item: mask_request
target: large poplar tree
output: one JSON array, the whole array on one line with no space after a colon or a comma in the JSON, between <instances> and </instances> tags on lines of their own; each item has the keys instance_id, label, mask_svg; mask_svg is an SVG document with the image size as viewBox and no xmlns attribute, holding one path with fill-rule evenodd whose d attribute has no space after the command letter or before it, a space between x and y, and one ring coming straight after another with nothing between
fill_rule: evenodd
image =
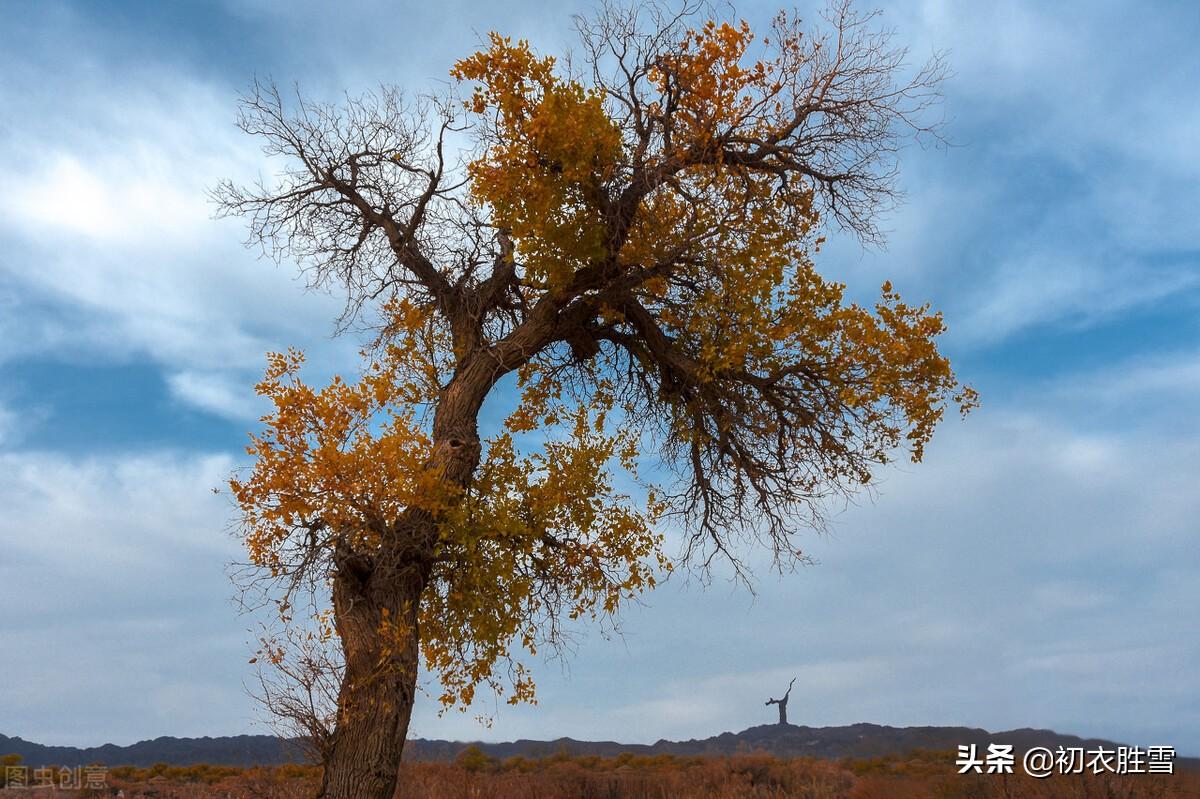
<instances>
[{"instance_id":1,"label":"large poplar tree","mask_svg":"<svg viewBox=\"0 0 1200 799\"><path fill-rule=\"evenodd\" d=\"M823 498L869 485L877 468L903 453L917 461L947 406L974 404L935 345L944 321L926 305L906 305L887 283L873 306L853 304L818 265L823 230L831 226L876 242L878 215L895 201L895 155L904 138L931 132L925 117L943 74L937 59L905 76L904 53L845 4L835 7L815 34L784 13L757 40L748 26L653 6L607 7L579 22L580 58L566 64L498 34L453 66L450 90L409 103L393 88L338 106L285 100L269 85L244 98L239 124L287 164L272 184L217 189L224 212L249 216L254 241L305 266L315 283L348 291L348 319L382 318L358 376L315 388L301 380L301 353L273 354L259 391L275 404L250 446L253 470L232 481L252 564L276 588L285 620L300 589L327 586L332 600L318 628L336 648L338 685L333 725L312 736L325 764L322 797L385 799L393 795L421 661L441 680L443 704L469 703L481 682L519 702L533 698L533 682L515 654L559 643L566 619L609 617L674 563L741 562L749 545L764 545L783 566L800 557L795 535L818 519ZM479 413L511 372L516 393L502 427L482 438ZM631 499L614 482L649 459L659 484ZM684 535L683 552L665 553L662 534L669 524Z\"/></svg>"}]
</instances>

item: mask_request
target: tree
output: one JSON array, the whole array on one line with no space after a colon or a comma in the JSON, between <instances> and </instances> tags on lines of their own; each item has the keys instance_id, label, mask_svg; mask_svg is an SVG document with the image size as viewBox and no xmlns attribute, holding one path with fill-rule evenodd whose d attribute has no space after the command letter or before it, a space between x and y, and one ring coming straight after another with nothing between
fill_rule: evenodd
<instances>
[{"instance_id":1,"label":"tree","mask_svg":"<svg viewBox=\"0 0 1200 799\"><path fill-rule=\"evenodd\" d=\"M787 690L781 699L770 698L764 703L766 707L774 704L778 705L779 721L779 725L787 725L787 719L786 710L792 688L796 678L793 678L790 682Z\"/></svg>"},{"instance_id":2,"label":"tree","mask_svg":"<svg viewBox=\"0 0 1200 799\"><path fill-rule=\"evenodd\" d=\"M24 780L23 778L24 772L22 769L23 756L14 753L3 755L0 759L0 788L7 787L7 783L10 776L10 770L14 781L20 780L23 784ZM15 787L26 787L22 784Z\"/></svg>"},{"instance_id":3,"label":"tree","mask_svg":"<svg viewBox=\"0 0 1200 799\"><path fill-rule=\"evenodd\" d=\"M823 499L859 489L904 449L915 462L950 403L965 411L975 401L935 345L944 321L926 305L906 305L887 283L873 308L846 301L843 285L823 278L814 262L829 224L877 242L879 213L895 202L895 156L903 136L933 133L923 119L943 74L938 58L903 80L903 53L845 3L831 9L826 33L806 35L795 18L781 13L759 40L746 24L707 20L694 5L674 14L654 5L607 6L577 23L583 59L566 65L498 34L454 66L447 92L410 101L390 87L339 106L284 99L273 86L258 86L243 102L238 123L288 164L274 184L216 189L222 212L249 216L252 243L301 262L315 285L347 290L346 325L360 319L378 323L360 377L315 388L301 380L302 353L273 353L258 391L275 404L248 450L256 459L250 475L232 479L251 563L290 622L298 595L328 588L332 602L320 624L339 649L337 710L322 749L325 797L391 797L416 690L419 658L441 680L444 705L469 704L481 682L519 702L535 698L530 674L513 653L561 645L569 619L608 619L677 562L707 568L719 557L743 572L744 544L764 544L781 569L801 558L795 536L819 520ZM514 373L519 396L498 433L482 440L479 414L504 377ZM667 479L635 503L615 482L651 455ZM686 531L686 544L676 560L667 558L661 532L668 523Z\"/></svg>"}]
</instances>

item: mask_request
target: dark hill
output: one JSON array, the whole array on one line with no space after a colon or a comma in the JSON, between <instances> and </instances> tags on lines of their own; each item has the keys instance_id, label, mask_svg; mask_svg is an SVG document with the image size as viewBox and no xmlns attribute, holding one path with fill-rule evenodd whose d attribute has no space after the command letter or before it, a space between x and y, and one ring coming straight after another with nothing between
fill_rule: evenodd
<instances>
[{"instance_id":1,"label":"dark hill","mask_svg":"<svg viewBox=\"0 0 1200 799\"><path fill-rule=\"evenodd\" d=\"M202 763L236 766L269 765L302 761L303 753L298 743L266 735L248 735L212 738L185 738L163 737L138 742L129 746L118 746L111 744L88 748L48 746L0 735L0 755L13 753L21 755L25 764L30 766L61 765L71 767L96 763L112 766L127 765L146 767L160 762L175 765L190 765Z\"/></svg>"},{"instance_id":2,"label":"dark hill","mask_svg":"<svg viewBox=\"0 0 1200 799\"><path fill-rule=\"evenodd\" d=\"M714 737L681 741L660 740L653 744L624 744L607 741L580 741L569 738L546 741L521 740L502 743L475 743L485 754L501 759L513 756L542 757L564 752L574 755L595 755L611 757L627 751L636 754L711 755L728 755L747 752L765 752L778 757L863 758L903 753L917 749L953 750L960 744L975 744L984 752L989 743L1011 743L1019 753L1033 746L1095 748L1101 746L1112 749L1120 745L1111 741L1060 734L1050 730L1020 729L994 733L978 728L956 727L893 727L861 723L842 727L814 727L772 724L752 727L737 733L726 732ZM414 760L451 760L470 743L419 740L409 741L405 755Z\"/></svg>"},{"instance_id":3,"label":"dark hill","mask_svg":"<svg viewBox=\"0 0 1200 799\"><path fill-rule=\"evenodd\" d=\"M816 727L770 724L704 739L681 741L661 740L653 744L625 744L608 741L579 741L569 738L546 741L520 740L512 742L476 744L488 755L502 759L517 755L534 758L557 754L613 756L626 752L637 754L722 755L759 751L780 757L857 758L903 753L915 749L953 750L958 744L976 744L985 750L987 743L1011 743L1019 753L1032 746L1097 747L1116 748L1113 742L1060 734L1049 730L1022 729L993 733L974 727L891 727L865 723L839 727ZM303 749L298 742L264 735L211 738L182 738L162 737L123 747L110 744L86 749L46 746L0 735L0 754L19 753L29 766L90 764L149 766L161 762L178 765L205 763L235 766L269 765L304 761ZM471 743L415 739L406 744L405 758L420 761L450 761ZM1198 759L1179 760L1179 764L1193 768L1200 767Z\"/></svg>"}]
</instances>

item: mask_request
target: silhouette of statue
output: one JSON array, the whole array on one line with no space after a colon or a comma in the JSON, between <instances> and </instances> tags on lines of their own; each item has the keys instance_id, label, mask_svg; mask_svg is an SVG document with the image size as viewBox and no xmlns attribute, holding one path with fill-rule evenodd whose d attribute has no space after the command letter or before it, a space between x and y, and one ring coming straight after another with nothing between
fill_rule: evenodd
<instances>
[{"instance_id":1,"label":"silhouette of statue","mask_svg":"<svg viewBox=\"0 0 1200 799\"><path fill-rule=\"evenodd\" d=\"M789 695L796 678L792 678L787 691L781 699L770 698L764 705L778 704L779 714L779 725L785 725L788 723L786 713L787 704L789 699Z\"/></svg>"}]
</instances>

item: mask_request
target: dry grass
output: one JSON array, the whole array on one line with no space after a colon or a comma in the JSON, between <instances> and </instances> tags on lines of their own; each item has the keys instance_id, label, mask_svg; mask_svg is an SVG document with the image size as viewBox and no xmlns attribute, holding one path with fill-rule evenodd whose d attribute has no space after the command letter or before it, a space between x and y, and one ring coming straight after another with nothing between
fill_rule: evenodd
<instances>
[{"instance_id":1,"label":"dry grass","mask_svg":"<svg viewBox=\"0 0 1200 799\"><path fill-rule=\"evenodd\" d=\"M1020 775L957 775L952 752L923 752L866 760L829 761L808 759L780 760L764 755L742 755L730 757L640 757L629 755L612 758L557 756L539 760L516 758L501 763L469 749L456 763L405 764L396 799L730 799L1195 799L1200 796L1200 774L1184 772L1174 775L1086 775L1038 780ZM320 773L315 768L298 766L252 769L159 766L152 769L117 768L111 771L108 792L89 796L111 796L119 788L130 799L302 799L313 795ZM33 799L40 796L64 797L89 793L0 790L0 799Z\"/></svg>"}]
</instances>

